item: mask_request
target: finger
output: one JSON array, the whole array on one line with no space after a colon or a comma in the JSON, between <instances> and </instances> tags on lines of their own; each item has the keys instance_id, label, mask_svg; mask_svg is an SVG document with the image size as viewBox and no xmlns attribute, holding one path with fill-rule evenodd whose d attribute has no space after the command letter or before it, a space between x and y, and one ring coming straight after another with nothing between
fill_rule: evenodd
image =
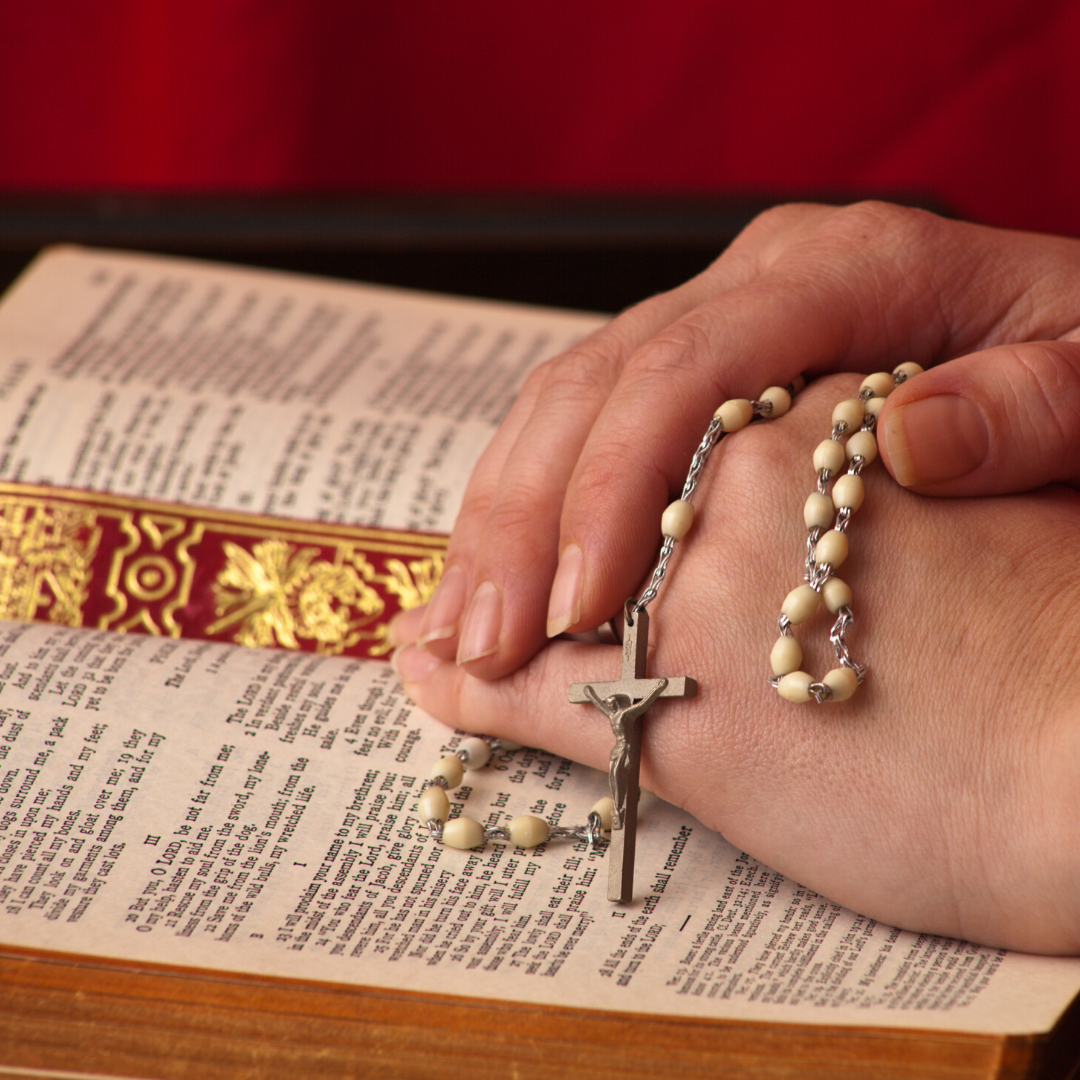
<instances>
[{"instance_id":1,"label":"finger","mask_svg":"<svg viewBox=\"0 0 1080 1080\"><path fill-rule=\"evenodd\" d=\"M1002 346L949 361L919 375L891 393L881 415L880 441L883 460L900 484L924 494L963 496L1001 494L1029 490L1053 482L1080 483L1080 343L1056 341Z\"/></svg>"},{"instance_id":2,"label":"finger","mask_svg":"<svg viewBox=\"0 0 1080 1080\"><path fill-rule=\"evenodd\" d=\"M584 706L569 703L568 688L572 682L595 678L597 672L617 672L621 651L618 646L585 644L557 641L526 666L503 679L491 681L472 678L461 666L440 660L428 651L408 646L397 651L392 660L408 696L423 709L445 723L466 730L503 737L599 768L606 763L611 746L611 732L601 715L591 710L601 722L592 724Z\"/></svg>"},{"instance_id":3,"label":"finger","mask_svg":"<svg viewBox=\"0 0 1080 1080\"><path fill-rule=\"evenodd\" d=\"M419 630L426 613L426 607L420 607L397 613L391 620L388 626L387 635L391 645L395 648L408 644L415 644L419 634Z\"/></svg>"},{"instance_id":4,"label":"finger","mask_svg":"<svg viewBox=\"0 0 1080 1080\"><path fill-rule=\"evenodd\" d=\"M563 511L560 550L572 552L578 595L568 605L557 573L551 600L579 615L567 628L575 631L600 624L640 585L659 543L659 518L666 503L677 494L696 446L715 406L729 397L751 397L770 384L783 385L800 372L881 370L912 359L927 367L937 360L986 345L1003 333L1024 335L1030 328L1022 312L1038 310L1038 327L1058 335L1076 323L1076 313L1048 300L1049 315L1029 294L1019 298L1015 274L998 268L1003 234L894 208L873 205L846 209L771 248L762 274L700 306L637 351L593 428L569 485ZM1080 266L1080 247L1054 244L1032 280L1053 282L1051 294ZM1035 262L1039 238L1011 239L1007 250L1024 265Z\"/></svg>"},{"instance_id":5,"label":"finger","mask_svg":"<svg viewBox=\"0 0 1080 1080\"><path fill-rule=\"evenodd\" d=\"M546 363L529 378L511 424L499 433L496 446L481 462L471 482L451 542L447 563L469 570L467 607L461 593L465 574L445 583L432 602L420 638L421 644L446 660L456 644L456 660L484 679L500 677L529 659L547 640L546 612L555 571L563 497L589 433L620 378L626 361L641 344L700 304L711 292L750 277L759 270L751 250L745 246L684 286L637 305L565 354Z\"/></svg>"}]
</instances>

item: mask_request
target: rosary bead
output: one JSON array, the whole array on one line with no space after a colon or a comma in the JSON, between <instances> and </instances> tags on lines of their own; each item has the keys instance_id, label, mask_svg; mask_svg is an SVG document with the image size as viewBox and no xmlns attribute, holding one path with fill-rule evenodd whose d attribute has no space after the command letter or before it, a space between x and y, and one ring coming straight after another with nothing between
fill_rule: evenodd
<instances>
[{"instance_id":1,"label":"rosary bead","mask_svg":"<svg viewBox=\"0 0 1080 1080\"><path fill-rule=\"evenodd\" d=\"M794 393L796 395L802 392L802 391L807 385L805 377L801 374L797 374L792 380L790 384Z\"/></svg>"},{"instance_id":2,"label":"rosary bead","mask_svg":"<svg viewBox=\"0 0 1080 1080\"><path fill-rule=\"evenodd\" d=\"M821 591L821 598L825 606L832 614L836 614L844 607L850 607L852 602L852 591L849 585L841 579L831 575L823 585Z\"/></svg>"},{"instance_id":3,"label":"rosary bead","mask_svg":"<svg viewBox=\"0 0 1080 1080\"><path fill-rule=\"evenodd\" d=\"M851 668L840 667L829 671L822 680L823 684L829 687L831 695L828 700L840 702L849 699L855 692L858 686L857 674Z\"/></svg>"},{"instance_id":4,"label":"rosary bead","mask_svg":"<svg viewBox=\"0 0 1080 1080\"><path fill-rule=\"evenodd\" d=\"M819 443L813 454L813 465L816 473L826 469L831 472L836 472L843 468L846 462L846 457L843 445L836 440L826 439Z\"/></svg>"},{"instance_id":5,"label":"rosary bead","mask_svg":"<svg viewBox=\"0 0 1080 1080\"><path fill-rule=\"evenodd\" d=\"M859 388L860 395L865 389L870 391L870 397L886 397L895 386L892 374L887 372L878 372L865 378Z\"/></svg>"},{"instance_id":6,"label":"rosary bead","mask_svg":"<svg viewBox=\"0 0 1080 1080\"><path fill-rule=\"evenodd\" d=\"M470 818L458 817L445 823L443 827L442 841L446 846L464 850L482 846L484 842L484 827L480 822Z\"/></svg>"},{"instance_id":7,"label":"rosary bead","mask_svg":"<svg viewBox=\"0 0 1080 1080\"><path fill-rule=\"evenodd\" d=\"M529 815L522 815L512 819L508 827L509 841L513 846L523 848L532 848L544 843L549 839L549 830L548 823L542 818Z\"/></svg>"},{"instance_id":8,"label":"rosary bead","mask_svg":"<svg viewBox=\"0 0 1080 1080\"><path fill-rule=\"evenodd\" d=\"M753 405L748 399L732 399L723 403L713 415L721 420L724 432L730 434L748 425L753 415Z\"/></svg>"},{"instance_id":9,"label":"rosary bead","mask_svg":"<svg viewBox=\"0 0 1080 1080\"><path fill-rule=\"evenodd\" d=\"M781 677L777 689L781 697L790 702L799 703L810 701L810 686L813 681L811 676L807 673L802 671L795 671Z\"/></svg>"},{"instance_id":10,"label":"rosary bead","mask_svg":"<svg viewBox=\"0 0 1080 1080\"><path fill-rule=\"evenodd\" d=\"M909 379L920 373L924 370L922 366L915 362L905 362L893 369L893 376L901 375L904 379Z\"/></svg>"},{"instance_id":11,"label":"rosary bead","mask_svg":"<svg viewBox=\"0 0 1080 1080\"><path fill-rule=\"evenodd\" d=\"M846 455L849 460L857 455L861 457L867 465L874 461L877 455L877 443L873 432L859 430L849 438L846 445Z\"/></svg>"},{"instance_id":12,"label":"rosary bead","mask_svg":"<svg viewBox=\"0 0 1080 1080\"><path fill-rule=\"evenodd\" d=\"M804 523L808 529L816 528L827 529L833 524L834 516L834 507L832 499L827 495L814 491L807 499L804 508Z\"/></svg>"},{"instance_id":13,"label":"rosary bead","mask_svg":"<svg viewBox=\"0 0 1080 1080\"><path fill-rule=\"evenodd\" d=\"M815 561L818 566L828 564L835 569L842 564L848 555L848 541L845 534L834 529L823 534L818 541L815 550Z\"/></svg>"},{"instance_id":14,"label":"rosary bead","mask_svg":"<svg viewBox=\"0 0 1080 1080\"><path fill-rule=\"evenodd\" d=\"M420 821L425 824L432 820L446 821L449 815L450 803L445 791L439 786L430 786L424 791L418 802L418 812Z\"/></svg>"},{"instance_id":15,"label":"rosary bead","mask_svg":"<svg viewBox=\"0 0 1080 1080\"><path fill-rule=\"evenodd\" d=\"M865 404L865 414L874 416L875 420L879 417L886 400L884 396L870 398Z\"/></svg>"},{"instance_id":16,"label":"rosary bead","mask_svg":"<svg viewBox=\"0 0 1080 1080\"><path fill-rule=\"evenodd\" d=\"M832 489L832 502L838 510L842 508L849 508L852 512L857 511L864 501L865 488L861 476L845 473L837 478Z\"/></svg>"},{"instance_id":17,"label":"rosary bead","mask_svg":"<svg viewBox=\"0 0 1080 1080\"><path fill-rule=\"evenodd\" d=\"M791 404L791 395L785 388L774 386L766 389L761 395L759 400L771 403L772 408L768 418L773 419L781 417L789 411Z\"/></svg>"},{"instance_id":18,"label":"rosary bead","mask_svg":"<svg viewBox=\"0 0 1080 1080\"><path fill-rule=\"evenodd\" d=\"M464 774L464 766L460 759L455 756L448 756L441 759L432 769L430 774L432 778L443 778L450 789L454 789L461 784Z\"/></svg>"},{"instance_id":19,"label":"rosary bead","mask_svg":"<svg viewBox=\"0 0 1080 1080\"><path fill-rule=\"evenodd\" d=\"M832 414L832 423L833 427L842 422L846 424L848 432L856 430L863 424L864 406L862 401L858 399L849 399L836 404Z\"/></svg>"},{"instance_id":20,"label":"rosary bead","mask_svg":"<svg viewBox=\"0 0 1080 1080\"><path fill-rule=\"evenodd\" d=\"M794 637L783 635L776 640L770 654L770 662L774 676L783 676L799 669L802 663L803 656L800 644Z\"/></svg>"},{"instance_id":21,"label":"rosary bead","mask_svg":"<svg viewBox=\"0 0 1080 1080\"><path fill-rule=\"evenodd\" d=\"M680 499L671 503L665 510L662 516L661 527L662 535L678 541L683 539L691 527L694 516L694 508L691 502Z\"/></svg>"},{"instance_id":22,"label":"rosary bead","mask_svg":"<svg viewBox=\"0 0 1080 1080\"><path fill-rule=\"evenodd\" d=\"M471 771L483 768L488 762L491 756L490 746L482 739L475 737L470 737L463 740L459 746L457 755L462 762L466 770Z\"/></svg>"},{"instance_id":23,"label":"rosary bead","mask_svg":"<svg viewBox=\"0 0 1080 1080\"><path fill-rule=\"evenodd\" d=\"M786 597L781 608L781 613L793 624L801 623L814 614L820 601L820 596L808 583L794 588Z\"/></svg>"},{"instance_id":24,"label":"rosary bead","mask_svg":"<svg viewBox=\"0 0 1080 1080\"><path fill-rule=\"evenodd\" d=\"M613 799L609 796L605 796L596 802L591 809L590 813L596 813L600 818L602 831L611 831L611 818L613 807Z\"/></svg>"}]
</instances>

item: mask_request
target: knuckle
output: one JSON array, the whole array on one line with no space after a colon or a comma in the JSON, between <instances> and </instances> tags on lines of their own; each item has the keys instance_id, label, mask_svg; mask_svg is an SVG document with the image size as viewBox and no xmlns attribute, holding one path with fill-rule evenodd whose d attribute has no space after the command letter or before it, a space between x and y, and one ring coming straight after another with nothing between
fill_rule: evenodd
<instances>
[{"instance_id":1,"label":"knuckle","mask_svg":"<svg viewBox=\"0 0 1080 1080\"><path fill-rule=\"evenodd\" d=\"M482 490L475 490L471 484L463 496L458 513L458 521L481 519L487 516L491 506L492 498L490 491L486 489Z\"/></svg>"},{"instance_id":2,"label":"knuckle","mask_svg":"<svg viewBox=\"0 0 1080 1080\"><path fill-rule=\"evenodd\" d=\"M487 519L486 528L489 533L501 537L531 535L535 535L537 530L537 505L540 494L532 485L523 480L519 480L512 496L501 499L491 507ZM500 551L504 546L504 542L499 545Z\"/></svg>"},{"instance_id":3,"label":"knuckle","mask_svg":"<svg viewBox=\"0 0 1080 1080\"><path fill-rule=\"evenodd\" d=\"M1021 414L1018 419L1050 453L1064 462L1071 456L1075 459L1080 443L1080 359L1075 348L1054 343L1042 343L1025 348L1007 347L1008 352L1026 377L1027 387L1015 406Z\"/></svg>"},{"instance_id":4,"label":"knuckle","mask_svg":"<svg viewBox=\"0 0 1080 1080\"><path fill-rule=\"evenodd\" d=\"M552 395L565 396L568 392L575 394L586 393L592 396L606 392L617 378L621 367L621 349L616 335L611 332L590 336L568 350L546 361L535 369L526 380L525 389L538 401Z\"/></svg>"},{"instance_id":5,"label":"knuckle","mask_svg":"<svg viewBox=\"0 0 1080 1080\"><path fill-rule=\"evenodd\" d=\"M740 234L740 239L744 238L755 241L769 240L790 230L803 226L807 220L816 220L825 208L817 204L797 203L782 203L773 206L757 214Z\"/></svg>"},{"instance_id":6,"label":"knuckle","mask_svg":"<svg viewBox=\"0 0 1080 1080\"><path fill-rule=\"evenodd\" d=\"M714 338L718 329L717 320L723 317L717 312L698 309L673 323L643 345L635 354L628 373L633 379L654 382L658 380L670 380L686 373L688 369L700 366L715 354Z\"/></svg>"},{"instance_id":7,"label":"knuckle","mask_svg":"<svg viewBox=\"0 0 1080 1080\"><path fill-rule=\"evenodd\" d=\"M839 208L822 220L818 228L818 242L840 245L846 252L869 243L895 251L921 250L941 227L943 219L926 211L875 200L866 200Z\"/></svg>"}]
</instances>

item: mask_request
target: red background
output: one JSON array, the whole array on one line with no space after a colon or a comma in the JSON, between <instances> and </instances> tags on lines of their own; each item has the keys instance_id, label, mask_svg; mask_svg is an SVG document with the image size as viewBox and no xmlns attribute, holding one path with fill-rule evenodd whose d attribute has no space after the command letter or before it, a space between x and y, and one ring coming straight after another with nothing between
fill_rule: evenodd
<instances>
[{"instance_id":1,"label":"red background","mask_svg":"<svg viewBox=\"0 0 1080 1080\"><path fill-rule=\"evenodd\" d=\"M0 190L571 192L767 194L785 198L884 194L934 197L961 215L989 223L1080 234L1077 166L1080 162L1080 4L1034 0L783 3L739 1L551 0L532 5L496 0L366 2L342 0L38 0L33 4L0 0Z\"/></svg>"}]
</instances>

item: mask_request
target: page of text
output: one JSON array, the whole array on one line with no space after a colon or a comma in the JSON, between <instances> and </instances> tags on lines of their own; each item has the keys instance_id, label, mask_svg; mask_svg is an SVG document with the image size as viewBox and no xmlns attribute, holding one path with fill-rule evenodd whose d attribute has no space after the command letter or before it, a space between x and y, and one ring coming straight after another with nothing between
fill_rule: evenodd
<instances>
[{"instance_id":1,"label":"page of text","mask_svg":"<svg viewBox=\"0 0 1080 1080\"><path fill-rule=\"evenodd\" d=\"M55 484L313 520L448 533L470 471L530 370L602 324L602 317L420 294L171 259L60 248L43 255L0 305L0 480Z\"/></svg>"},{"instance_id":2,"label":"page of text","mask_svg":"<svg viewBox=\"0 0 1080 1080\"><path fill-rule=\"evenodd\" d=\"M687 815L647 795L642 801L634 903L622 907L606 901L606 848L558 840L528 851L493 842L471 853L447 849L430 839L415 809L433 762L456 747L459 737L409 705L387 664L31 624L0 624L0 942L28 947L277 976L591 1008L772 1021L1018 1032L1047 1030L1080 987L1080 960L1030 957L875 924L762 866ZM562 824L581 824L606 785L606 775L530 749L501 754L451 794L452 810L494 825L528 812Z\"/></svg>"}]
</instances>

